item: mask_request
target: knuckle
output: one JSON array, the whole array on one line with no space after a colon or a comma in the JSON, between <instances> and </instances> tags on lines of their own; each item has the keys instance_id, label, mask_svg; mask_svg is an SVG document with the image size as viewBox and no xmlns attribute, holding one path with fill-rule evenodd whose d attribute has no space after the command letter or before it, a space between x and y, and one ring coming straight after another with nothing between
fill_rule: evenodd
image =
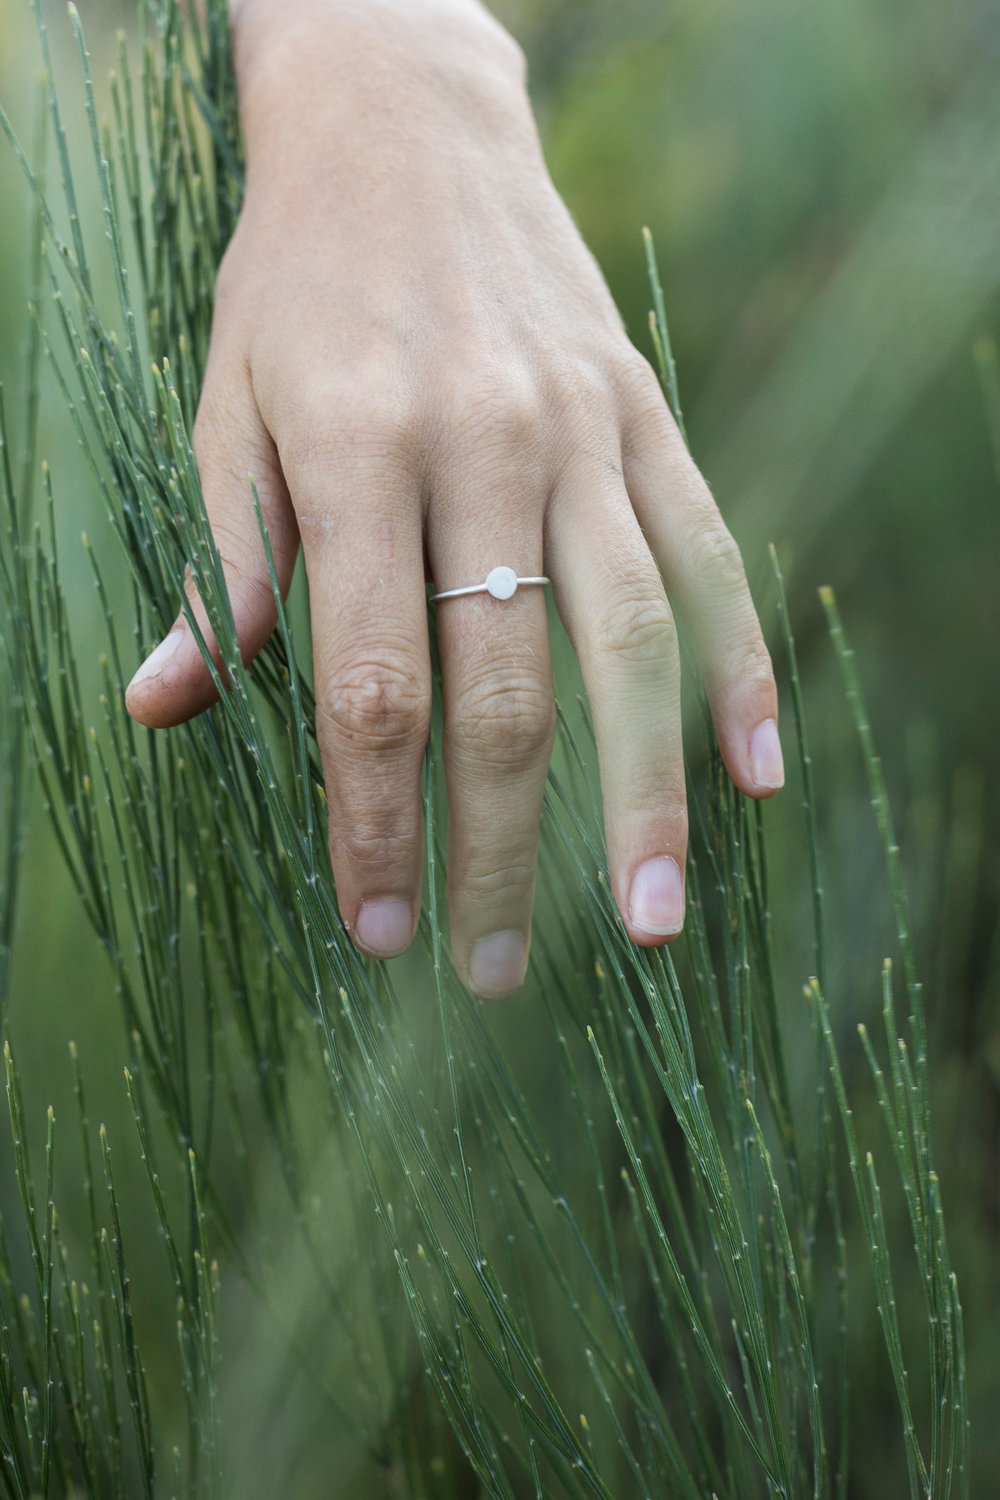
<instances>
[{"instance_id":1,"label":"knuckle","mask_svg":"<svg viewBox=\"0 0 1000 1500\"><path fill-rule=\"evenodd\" d=\"M308 478L310 474L342 465L357 456L396 459L408 449L413 429L411 405L403 383L395 377L380 376L376 379L329 378L294 404L292 416L278 446L285 471Z\"/></svg>"},{"instance_id":2,"label":"knuckle","mask_svg":"<svg viewBox=\"0 0 1000 1500\"><path fill-rule=\"evenodd\" d=\"M741 591L746 585L746 576L741 552L728 528L717 518L708 524L698 527L693 534L690 546L692 570L698 580L704 578L714 587L729 592Z\"/></svg>"},{"instance_id":3,"label":"knuckle","mask_svg":"<svg viewBox=\"0 0 1000 1500\"><path fill-rule=\"evenodd\" d=\"M491 905L501 899L508 910L517 904L519 897L529 906L535 878L535 862L533 857L523 855L495 858L488 864L479 859L463 867L458 892L463 903Z\"/></svg>"},{"instance_id":4,"label":"knuckle","mask_svg":"<svg viewBox=\"0 0 1000 1500\"><path fill-rule=\"evenodd\" d=\"M430 718L430 686L416 662L407 661L403 653L359 656L343 665L325 686L316 706L320 732L352 747L385 751L411 749L424 745Z\"/></svg>"},{"instance_id":5,"label":"knuckle","mask_svg":"<svg viewBox=\"0 0 1000 1500\"><path fill-rule=\"evenodd\" d=\"M251 475L266 483L274 467L273 443L263 424L255 401L248 365L238 350L229 349L211 360L199 401L192 432L192 446L205 500L214 527L218 513L231 510L257 536L257 526L253 515Z\"/></svg>"},{"instance_id":6,"label":"knuckle","mask_svg":"<svg viewBox=\"0 0 1000 1500\"><path fill-rule=\"evenodd\" d=\"M687 449L658 374L643 355L633 349L620 364L619 386L623 420L623 446L626 451L640 453L652 444L658 446L669 455L687 457Z\"/></svg>"},{"instance_id":7,"label":"knuckle","mask_svg":"<svg viewBox=\"0 0 1000 1500\"><path fill-rule=\"evenodd\" d=\"M661 585L657 580L638 583L616 584L605 599L596 624L596 643L598 652L621 659L623 663L641 665L671 660L678 653L676 627Z\"/></svg>"},{"instance_id":8,"label":"knuckle","mask_svg":"<svg viewBox=\"0 0 1000 1500\"><path fill-rule=\"evenodd\" d=\"M263 551L257 559L250 554L245 540L227 536L225 530L215 527L216 544L227 588L233 603L237 594L243 604L265 608L269 614L276 613L276 605Z\"/></svg>"},{"instance_id":9,"label":"knuckle","mask_svg":"<svg viewBox=\"0 0 1000 1500\"><path fill-rule=\"evenodd\" d=\"M739 684L741 693L751 696L758 692L764 695L774 694L775 682L771 656L757 628L751 632L743 635L732 653L729 671L731 678Z\"/></svg>"},{"instance_id":10,"label":"knuckle","mask_svg":"<svg viewBox=\"0 0 1000 1500\"><path fill-rule=\"evenodd\" d=\"M639 415L645 413L656 416L658 420L662 420L664 413L668 411L660 377L646 357L631 345L621 356L618 363L619 383L629 398L635 412Z\"/></svg>"},{"instance_id":11,"label":"knuckle","mask_svg":"<svg viewBox=\"0 0 1000 1500\"><path fill-rule=\"evenodd\" d=\"M455 431L460 440L472 447L486 446L504 449L524 449L536 440L542 424L543 411L541 398L532 380L521 370L496 364L476 366L459 374L454 381L451 403L455 415Z\"/></svg>"},{"instance_id":12,"label":"knuckle","mask_svg":"<svg viewBox=\"0 0 1000 1500\"><path fill-rule=\"evenodd\" d=\"M648 358L634 346L630 344L619 353L618 364L622 383L636 390L648 391L653 390L659 394L662 390L660 378Z\"/></svg>"},{"instance_id":13,"label":"knuckle","mask_svg":"<svg viewBox=\"0 0 1000 1500\"><path fill-rule=\"evenodd\" d=\"M374 872L407 867L415 861L418 848L418 838L416 834L400 830L399 821L395 816L378 817L355 812L350 823L342 827L331 828L331 858L336 866L345 862L357 873L366 869Z\"/></svg>"},{"instance_id":14,"label":"knuckle","mask_svg":"<svg viewBox=\"0 0 1000 1500\"><path fill-rule=\"evenodd\" d=\"M547 390L552 408L559 411L561 416L606 421L615 408L614 358L606 358L601 350L594 357L571 354L563 358L556 356L550 362L547 379Z\"/></svg>"},{"instance_id":15,"label":"knuckle","mask_svg":"<svg viewBox=\"0 0 1000 1500\"><path fill-rule=\"evenodd\" d=\"M334 415L336 429L342 438L355 439L363 443L373 440L394 447L405 443L411 430L412 418L409 400L402 380L381 374L377 379L364 381L360 388L353 382L349 389L338 388L336 398L338 402Z\"/></svg>"},{"instance_id":16,"label":"knuckle","mask_svg":"<svg viewBox=\"0 0 1000 1500\"><path fill-rule=\"evenodd\" d=\"M248 539L231 524L215 520L212 525L213 536L226 590L235 614L235 621L238 631L252 619L262 616L275 621L277 610L263 550L257 557L252 553ZM195 570L189 565L185 568L184 593L192 604L201 602L202 596ZM209 582L205 593L211 597L212 565L206 565L206 572L201 574L204 582L207 574Z\"/></svg>"},{"instance_id":17,"label":"knuckle","mask_svg":"<svg viewBox=\"0 0 1000 1500\"><path fill-rule=\"evenodd\" d=\"M450 727L455 743L477 758L501 767L531 764L548 756L554 736L556 712L552 692L541 680L525 675L495 675L488 681L468 689L453 713Z\"/></svg>"},{"instance_id":18,"label":"knuckle","mask_svg":"<svg viewBox=\"0 0 1000 1500\"><path fill-rule=\"evenodd\" d=\"M225 512L210 518L211 532L215 547L224 566L238 576L266 570L266 562L262 547L258 549L253 544L259 540L244 523L246 518ZM256 555L259 549L260 567L255 567ZM249 521L252 526L254 519L251 514Z\"/></svg>"}]
</instances>

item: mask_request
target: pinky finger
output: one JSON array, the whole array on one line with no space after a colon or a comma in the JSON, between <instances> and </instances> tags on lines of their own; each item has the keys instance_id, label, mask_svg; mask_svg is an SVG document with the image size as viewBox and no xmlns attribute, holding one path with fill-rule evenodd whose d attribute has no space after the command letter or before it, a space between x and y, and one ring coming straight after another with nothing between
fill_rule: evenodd
<instances>
[{"instance_id":1,"label":"pinky finger","mask_svg":"<svg viewBox=\"0 0 1000 1500\"><path fill-rule=\"evenodd\" d=\"M778 703L774 672L748 584L740 550L725 524L704 479L687 452L664 403L661 420L644 421L642 433L628 442L624 476L638 519L661 568L668 591L690 633L709 701L722 755L732 779L743 792L758 799L772 795L784 785L784 767L778 727Z\"/></svg>"}]
</instances>

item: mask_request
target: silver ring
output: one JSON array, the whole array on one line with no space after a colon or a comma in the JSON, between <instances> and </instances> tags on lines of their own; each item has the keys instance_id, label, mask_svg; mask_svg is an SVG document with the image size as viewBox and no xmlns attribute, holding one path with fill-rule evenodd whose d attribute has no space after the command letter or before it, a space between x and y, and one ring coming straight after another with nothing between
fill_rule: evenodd
<instances>
[{"instance_id":1,"label":"silver ring","mask_svg":"<svg viewBox=\"0 0 1000 1500\"><path fill-rule=\"evenodd\" d=\"M482 583L435 593L432 597L432 602L438 602L451 598L487 593L497 600L506 601L513 597L520 586L546 586L550 581L546 576L519 577L512 568L499 566L492 569Z\"/></svg>"}]
</instances>

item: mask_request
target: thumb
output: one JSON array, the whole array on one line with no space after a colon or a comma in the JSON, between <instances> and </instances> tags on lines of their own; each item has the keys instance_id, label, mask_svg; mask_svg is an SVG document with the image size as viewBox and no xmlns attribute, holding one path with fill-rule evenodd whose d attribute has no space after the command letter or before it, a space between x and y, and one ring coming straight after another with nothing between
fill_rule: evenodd
<instances>
[{"instance_id":1,"label":"thumb","mask_svg":"<svg viewBox=\"0 0 1000 1500\"><path fill-rule=\"evenodd\" d=\"M208 518L220 557L243 661L251 662L266 642L276 625L276 607L263 542L254 508L248 472L252 466L280 589L284 595L290 583L298 547L297 525L274 444L266 431L249 389L235 411L232 397L227 401L206 385L195 430L195 449ZM141 665L125 691L125 704L133 719L150 728L169 728L191 719L215 702L218 693L194 632L181 611L168 633ZM217 667L222 661L203 603L190 581L187 587L193 613Z\"/></svg>"}]
</instances>

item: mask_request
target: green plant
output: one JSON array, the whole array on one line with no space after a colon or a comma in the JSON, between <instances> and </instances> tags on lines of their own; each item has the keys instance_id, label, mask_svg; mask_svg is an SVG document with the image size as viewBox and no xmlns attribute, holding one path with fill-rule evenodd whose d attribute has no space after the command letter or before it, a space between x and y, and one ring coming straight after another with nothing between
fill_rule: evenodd
<instances>
[{"instance_id":1,"label":"green plant","mask_svg":"<svg viewBox=\"0 0 1000 1500\"><path fill-rule=\"evenodd\" d=\"M328 870L311 692L298 647L301 588L279 607L279 632L251 672L242 663L189 439L206 351L214 272L239 210L242 171L225 4L210 0L200 21L170 2L143 4L142 63L137 77L124 42L102 125L84 38L71 6L104 240L83 223L57 89L46 86L63 204L56 210L3 117L36 199L46 242L42 334L85 458L107 503L107 526L97 547L85 541L106 636L98 685L75 647L48 469L34 495L13 465L3 469L7 539L2 564L8 702L120 1004L135 1150L146 1190L125 1196L102 1128L97 1149L73 1054L85 1225L67 1234L55 1207L63 1127L49 1113L41 1190L17 1073L7 1055L14 1172L23 1214L0 1236L0 1485L12 1496L268 1494L260 1433L240 1419L240 1387L257 1377L227 1355L246 1301L271 1322L308 1417L286 1413L300 1467L285 1493L328 1495L330 1454L345 1465L336 1493L493 1496L843 1497L866 1455L851 1449L851 1306L878 1312L884 1343L880 1394L895 1410L899 1484L914 1497L968 1494L968 1460L961 1312L945 1236L930 1136L929 1077L920 985L915 971L896 844L859 686L831 597L823 598L858 728L886 859L907 1020L898 1027L890 964L881 976L885 1049L861 1032L871 1088L887 1127L877 1154L859 1137L850 1101L866 1084L847 1068L830 995L815 794L795 653L776 564L797 734L805 820L801 853L813 894L813 976L790 1022L774 948L782 939L768 900L766 812L743 801L727 780L705 729L705 770L691 785L695 821L684 943L664 954L638 951L627 941L607 893L586 708L565 696L545 812L532 1012L516 1010L533 1048L517 1050L501 1013L463 995L450 968L439 912L439 783L434 734L426 764L427 904L421 960L398 983L363 961L343 935ZM121 706L133 628L142 642L168 625L189 567L222 649L218 708L167 738L138 734ZM145 1348L155 1346L155 1317L141 1314L133 1245L151 1233L163 1251L158 1276L143 1264L142 1301L176 1307L177 1351L153 1380ZM675 402L676 380L651 242L654 344ZM265 1386L265 1409L277 1409L283 1373ZM21 786L9 772L4 796L15 813ZM6 840L14 890L16 833Z\"/></svg>"}]
</instances>

